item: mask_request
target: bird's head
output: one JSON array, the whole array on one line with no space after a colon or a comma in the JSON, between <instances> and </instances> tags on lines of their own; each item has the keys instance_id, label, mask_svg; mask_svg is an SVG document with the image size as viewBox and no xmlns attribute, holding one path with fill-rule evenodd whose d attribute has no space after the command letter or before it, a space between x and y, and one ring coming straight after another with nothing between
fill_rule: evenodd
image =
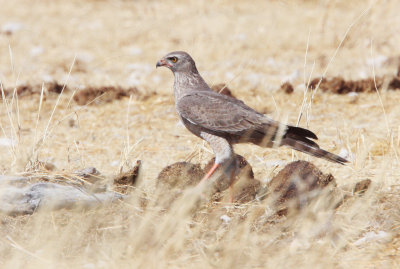
<instances>
[{"instance_id":1,"label":"bird's head","mask_svg":"<svg viewBox=\"0 0 400 269\"><path fill-rule=\"evenodd\" d=\"M197 72L197 71L194 60L192 58L189 54L183 51L174 51L176 52L171 52L166 55L159 60L156 65L156 67L159 67L164 66L168 68L173 72Z\"/></svg>"}]
</instances>

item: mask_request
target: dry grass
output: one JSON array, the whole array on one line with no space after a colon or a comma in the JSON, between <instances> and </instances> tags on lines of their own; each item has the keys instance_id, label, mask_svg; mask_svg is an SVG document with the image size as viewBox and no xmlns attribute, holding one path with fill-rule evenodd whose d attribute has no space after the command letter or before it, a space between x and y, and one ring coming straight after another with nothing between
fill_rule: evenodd
<instances>
[{"instance_id":1,"label":"dry grass","mask_svg":"<svg viewBox=\"0 0 400 269\"><path fill-rule=\"evenodd\" d=\"M0 114L1 138L13 139L14 147L1 146L0 169L3 174L18 174L30 169L35 161L52 162L57 168L55 173L69 173L88 166L94 166L107 176L112 176L142 160L140 183L127 200L88 211L79 210L35 213L31 216L16 217L0 216L0 268L188 268L294 268L394 268L400 266L399 161L400 121L399 92L381 91L381 102L376 94L361 94L357 96L340 96L317 91L310 108L299 123L317 133L324 148L336 152L344 148L351 152L352 164L343 167L296 153L293 158L309 159L325 172L333 173L341 187L368 178L372 180L372 189L363 197L350 201L335 211L323 197L298 214L281 219L270 219L268 199L236 207L215 203L196 210L193 196L185 195L167 211L156 201L163 192L155 187L155 179L159 171L168 164L187 159L204 164L213 155L204 143L179 126L172 98L172 76L168 70L155 70L155 62L167 52L178 49L190 52L197 61L199 69L210 84L227 82L235 95L260 111L271 114L274 118L296 123L304 95L301 85L290 95L275 91L289 76L294 86L326 72L326 76L340 76L353 79L366 76L394 74L400 50L400 32L399 2L395 0L375 1L215 1L55 1L1 0L0 27L11 22L22 23L21 29L9 35L2 30L0 37L0 77L3 87L9 88L24 83L40 84L46 80L66 81L72 90L61 95L56 108L57 97L35 95L30 98L9 98L3 101ZM125 99L106 104L80 107L72 101L74 91L86 85L106 85L137 86L142 93L157 92L146 99ZM291 160L291 151L286 149L270 150L248 145L240 145L235 149L252 164L256 178L266 181L279 171L270 162L278 160ZM384 236L363 241L365 235L381 232ZM343 38L342 44L328 69L326 68ZM232 220L227 224L220 219L224 214ZM143 208L143 196L147 196L148 206Z\"/></svg>"}]
</instances>

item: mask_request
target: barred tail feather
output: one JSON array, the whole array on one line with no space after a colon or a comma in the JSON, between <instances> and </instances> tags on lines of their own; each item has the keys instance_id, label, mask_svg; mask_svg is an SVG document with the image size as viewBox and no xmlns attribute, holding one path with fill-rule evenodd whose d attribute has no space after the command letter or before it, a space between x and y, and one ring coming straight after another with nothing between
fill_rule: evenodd
<instances>
[{"instance_id":1,"label":"barred tail feather","mask_svg":"<svg viewBox=\"0 0 400 269\"><path fill-rule=\"evenodd\" d=\"M287 137L282 140L281 145L285 145L290 147L294 149L311 155L316 157L325 159L329 161L338 163L343 165L348 162L347 160L339 156L319 148L319 146L314 142L310 140L308 140L312 142L311 143L305 142L306 138L304 138L301 140L296 139L296 138Z\"/></svg>"}]
</instances>

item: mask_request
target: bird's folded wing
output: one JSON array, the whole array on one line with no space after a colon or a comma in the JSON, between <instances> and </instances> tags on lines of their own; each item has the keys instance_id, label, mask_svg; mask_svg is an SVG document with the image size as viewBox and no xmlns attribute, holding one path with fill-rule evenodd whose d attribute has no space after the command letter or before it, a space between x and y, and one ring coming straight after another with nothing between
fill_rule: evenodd
<instances>
[{"instance_id":1,"label":"bird's folded wing","mask_svg":"<svg viewBox=\"0 0 400 269\"><path fill-rule=\"evenodd\" d=\"M265 129L269 125L275 129L277 124L277 123L271 120L247 106L242 101L210 91L204 91L200 92L197 92L186 95L179 100L177 104L177 108L179 115L192 123L216 132L224 132L234 134L245 132L252 129L254 130L260 128Z\"/></svg>"}]
</instances>

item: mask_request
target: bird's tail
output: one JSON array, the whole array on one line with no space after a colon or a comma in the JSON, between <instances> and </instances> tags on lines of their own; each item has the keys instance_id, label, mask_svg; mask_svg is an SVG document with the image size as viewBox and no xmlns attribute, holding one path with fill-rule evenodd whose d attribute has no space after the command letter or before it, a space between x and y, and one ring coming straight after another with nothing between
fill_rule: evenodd
<instances>
[{"instance_id":1,"label":"bird's tail","mask_svg":"<svg viewBox=\"0 0 400 269\"><path fill-rule=\"evenodd\" d=\"M312 132L306 129L298 127L288 126L286 132L281 141L281 145L285 145L290 147L296 150L309 154L316 157L326 159L326 160L342 164L349 162L347 160L339 156L319 148L319 145L310 139L318 139L316 135Z\"/></svg>"}]
</instances>

